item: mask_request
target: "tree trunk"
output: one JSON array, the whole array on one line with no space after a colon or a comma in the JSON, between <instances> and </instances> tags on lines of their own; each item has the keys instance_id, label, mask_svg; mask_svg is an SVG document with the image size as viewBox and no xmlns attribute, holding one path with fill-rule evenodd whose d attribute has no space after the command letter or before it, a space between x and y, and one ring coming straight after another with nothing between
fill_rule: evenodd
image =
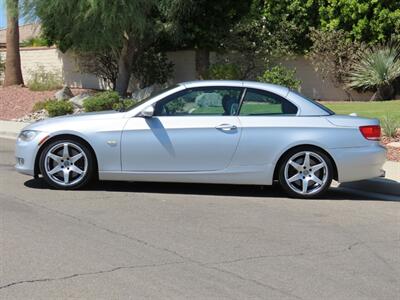
<instances>
[{"instance_id":1,"label":"tree trunk","mask_svg":"<svg viewBox=\"0 0 400 300\"><path fill-rule=\"evenodd\" d=\"M133 57L134 57L136 50L135 44L132 38L125 38L123 42L123 47L121 51L119 60L118 65L118 76L116 82L115 89L121 97L125 97L127 93L132 72Z\"/></svg>"},{"instance_id":2,"label":"tree trunk","mask_svg":"<svg viewBox=\"0 0 400 300\"><path fill-rule=\"evenodd\" d=\"M210 54L209 50L203 49L196 49L195 57L196 63L196 73L197 79L205 79L210 65Z\"/></svg>"},{"instance_id":3,"label":"tree trunk","mask_svg":"<svg viewBox=\"0 0 400 300\"><path fill-rule=\"evenodd\" d=\"M24 85L21 69L21 64L19 44L19 35L18 12L18 0L7 0L7 21L6 44L6 54L5 71L5 75L4 86L19 85Z\"/></svg>"}]
</instances>

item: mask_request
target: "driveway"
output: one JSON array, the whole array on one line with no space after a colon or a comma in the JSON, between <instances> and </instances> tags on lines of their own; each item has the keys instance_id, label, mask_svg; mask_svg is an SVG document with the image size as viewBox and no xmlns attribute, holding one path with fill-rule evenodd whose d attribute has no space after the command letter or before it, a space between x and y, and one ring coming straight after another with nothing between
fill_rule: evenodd
<instances>
[{"instance_id":1,"label":"driveway","mask_svg":"<svg viewBox=\"0 0 400 300\"><path fill-rule=\"evenodd\" d=\"M332 188L324 199L316 200L287 199L278 189L254 187L143 183L103 182L83 191L57 191L48 189L43 182L13 172L13 140L0 140L0 299L7 299L231 299L398 299L400 292L400 249L399 244L400 222L400 202L363 198Z\"/></svg>"}]
</instances>

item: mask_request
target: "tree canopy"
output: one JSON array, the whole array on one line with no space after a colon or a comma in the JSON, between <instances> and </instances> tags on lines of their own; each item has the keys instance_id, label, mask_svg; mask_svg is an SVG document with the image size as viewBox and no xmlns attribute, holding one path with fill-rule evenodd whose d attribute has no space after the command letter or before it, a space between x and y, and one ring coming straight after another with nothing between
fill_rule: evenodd
<instances>
[{"instance_id":1,"label":"tree canopy","mask_svg":"<svg viewBox=\"0 0 400 300\"><path fill-rule=\"evenodd\" d=\"M263 27L267 29L270 35L278 35L281 42L292 50L297 52L305 50L310 46L310 42L307 37L310 27L317 27L319 22L319 10L321 1L317 0L256 0L253 5L259 2L253 9L260 14L259 18L263 21Z\"/></svg>"},{"instance_id":2,"label":"tree canopy","mask_svg":"<svg viewBox=\"0 0 400 300\"><path fill-rule=\"evenodd\" d=\"M206 73L209 66L209 59L210 51L217 51L223 48L223 42L231 33L233 26L248 14L252 0L243 0L239 1L231 0L222 0L218 1L208 0L161 0L159 7L166 20L170 45L174 49L196 49L196 67L197 75L200 79L206 77Z\"/></svg>"},{"instance_id":3,"label":"tree canopy","mask_svg":"<svg viewBox=\"0 0 400 300\"><path fill-rule=\"evenodd\" d=\"M170 25L169 32L176 39L178 48L196 48L214 50L218 49L221 45L221 40L228 36L232 27L236 23L248 13L251 4L251 0L234 1L235 0L222 0L218 1L208 0L160 0L160 7L163 13L166 17Z\"/></svg>"},{"instance_id":4,"label":"tree canopy","mask_svg":"<svg viewBox=\"0 0 400 300\"><path fill-rule=\"evenodd\" d=\"M321 28L325 30L343 30L348 33L353 39L364 42L371 43L381 42L387 40L393 35L400 35L400 1L396 0L321 0L319 11Z\"/></svg>"},{"instance_id":5,"label":"tree canopy","mask_svg":"<svg viewBox=\"0 0 400 300\"><path fill-rule=\"evenodd\" d=\"M45 36L57 44L63 52L69 49L90 50L100 50L107 46L113 45L120 48L123 40L133 35L138 36L143 34L147 25L149 12L152 6L152 0L135 0L131 1L117 0L110 1L106 0L71 0L67 1L59 0L30 0L34 5L36 15L40 18Z\"/></svg>"},{"instance_id":6,"label":"tree canopy","mask_svg":"<svg viewBox=\"0 0 400 300\"><path fill-rule=\"evenodd\" d=\"M400 36L400 1L396 0L280 0L253 0L252 9L252 21L258 20L262 26L257 31L264 30L268 32L271 39L277 36L280 44L297 52L302 52L308 50L311 45L311 41L308 36L311 28L320 29L324 31L336 31L343 30L350 39L360 42L364 42L372 44L390 39L392 35Z\"/></svg>"},{"instance_id":7,"label":"tree canopy","mask_svg":"<svg viewBox=\"0 0 400 300\"><path fill-rule=\"evenodd\" d=\"M324 32L341 32L343 37L356 42L373 44L387 40L393 35L400 36L400 2L396 0L224 0L217 1L207 0L69 0L20 0L41 19L44 37L64 51L71 49L81 52L90 51L100 53L112 51L118 55L118 74L116 82L117 89L120 94L125 94L132 70L139 65L141 55L145 55L146 50L151 48L153 52L181 49L196 49L196 66L199 74L205 74L208 68L210 51L232 50L244 54L242 59L250 61L249 67L242 70L242 74L250 74L255 61L261 59L267 61L278 55L286 55L290 53L303 53L313 49L312 28Z\"/></svg>"}]
</instances>

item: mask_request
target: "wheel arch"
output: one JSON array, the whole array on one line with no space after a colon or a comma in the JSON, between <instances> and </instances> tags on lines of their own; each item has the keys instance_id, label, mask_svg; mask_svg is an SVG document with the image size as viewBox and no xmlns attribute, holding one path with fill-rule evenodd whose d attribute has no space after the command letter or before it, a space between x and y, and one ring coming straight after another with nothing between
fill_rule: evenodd
<instances>
[{"instance_id":1,"label":"wheel arch","mask_svg":"<svg viewBox=\"0 0 400 300\"><path fill-rule=\"evenodd\" d=\"M278 180L278 174L279 168L282 163L282 162L287 154L288 153L296 149L300 149L305 148L318 150L324 153L331 160L333 168L333 179L338 180L338 171L336 163L332 156L329 152L322 148L318 146L310 144L300 144L302 145L297 145L290 148L285 151L280 157L275 165L274 170L273 176L273 180Z\"/></svg>"},{"instance_id":2,"label":"wheel arch","mask_svg":"<svg viewBox=\"0 0 400 300\"><path fill-rule=\"evenodd\" d=\"M37 152L35 159L34 169L34 173L35 177L39 175L40 174L40 170L39 165L40 157L45 148L51 143L58 140L65 139L71 139L82 143L90 150L92 155L93 155L95 172L96 176L98 176L98 159L93 147L84 139L83 138L76 135L70 134L60 134L51 137L44 142L40 147Z\"/></svg>"}]
</instances>

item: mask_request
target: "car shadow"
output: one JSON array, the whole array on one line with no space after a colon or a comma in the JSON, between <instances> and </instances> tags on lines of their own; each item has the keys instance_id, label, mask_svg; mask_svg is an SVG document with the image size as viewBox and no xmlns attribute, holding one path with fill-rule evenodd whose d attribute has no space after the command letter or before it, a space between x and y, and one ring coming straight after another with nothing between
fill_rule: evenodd
<instances>
[{"instance_id":1,"label":"car shadow","mask_svg":"<svg viewBox=\"0 0 400 300\"><path fill-rule=\"evenodd\" d=\"M168 194L198 195L219 196L244 197L283 198L289 198L277 184L270 186L231 185L217 184L174 183L146 182L131 182L109 181L98 181L81 190L92 191L123 192L145 193ZM389 200L384 197L381 198L361 196L341 188L331 187L326 194L321 197L311 200L344 200L367 201L397 201L395 200ZM42 178L28 180L24 184L26 187L34 189L51 189ZM306 199L299 199L291 198L295 200L309 201Z\"/></svg>"}]
</instances>

